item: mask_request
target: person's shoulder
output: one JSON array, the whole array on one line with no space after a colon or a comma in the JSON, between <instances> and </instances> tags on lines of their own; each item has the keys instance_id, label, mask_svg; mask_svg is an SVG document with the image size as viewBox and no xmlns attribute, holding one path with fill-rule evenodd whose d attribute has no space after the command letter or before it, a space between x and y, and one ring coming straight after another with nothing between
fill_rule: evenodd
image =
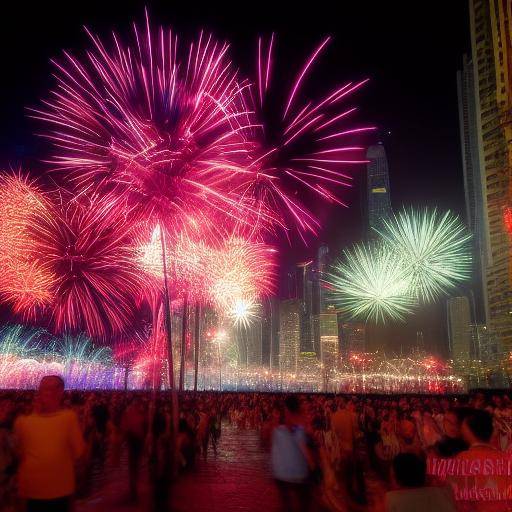
<instances>
[{"instance_id":1,"label":"person's shoulder","mask_svg":"<svg viewBox=\"0 0 512 512\"><path fill-rule=\"evenodd\" d=\"M17 416L14 422L14 427L15 429L27 424L34 415L35 414L31 413L29 414L21 414Z\"/></svg>"}]
</instances>

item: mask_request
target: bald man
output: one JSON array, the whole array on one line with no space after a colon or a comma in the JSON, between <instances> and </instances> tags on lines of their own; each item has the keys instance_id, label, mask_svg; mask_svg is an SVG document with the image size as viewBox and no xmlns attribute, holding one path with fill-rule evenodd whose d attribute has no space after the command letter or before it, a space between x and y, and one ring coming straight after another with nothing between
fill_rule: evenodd
<instances>
[{"instance_id":1,"label":"bald man","mask_svg":"<svg viewBox=\"0 0 512 512\"><path fill-rule=\"evenodd\" d=\"M64 380L59 376L45 376L40 382L34 410L30 415L20 416L15 422L14 431L19 450L20 462L18 473L18 485L20 497L25 500L27 512L49 511L56 512L66 512L71 510L72 497L75 491L75 462L83 454L85 446L76 414L72 411L61 408L64 389Z\"/></svg>"}]
</instances>

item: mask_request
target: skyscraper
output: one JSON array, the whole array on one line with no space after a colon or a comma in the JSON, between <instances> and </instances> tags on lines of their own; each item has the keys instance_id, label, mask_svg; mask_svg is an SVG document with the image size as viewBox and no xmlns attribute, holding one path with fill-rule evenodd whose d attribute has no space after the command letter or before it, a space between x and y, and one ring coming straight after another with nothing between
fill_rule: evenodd
<instances>
[{"instance_id":1,"label":"skyscraper","mask_svg":"<svg viewBox=\"0 0 512 512\"><path fill-rule=\"evenodd\" d=\"M323 366L325 374L328 375L335 371L338 367L339 357L338 328L337 313L333 307L331 309L320 314L320 319L319 323L320 327L320 361Z\"/></svg>"},{"instance_id":2,"label":"skyscraper","mask_svg":"<svg viewBox=\"0 0 512 512\"><path fill-rule=\"evenodd\" d=\"M301 301L294 299L287 299L280 302L279 311L279 366L281 372L286 372L293 373L297 372L297 367L301 338L301 316L302 306Z\"/></svg>"},{"instance_id":3,"label":"skyscraper","mask_svg":"<svg viewBox=\"0 0 512 512\"><path fill-rule=\"evenodd\" d=\"M275 297L271 297L264 301L263 307L262 326L262 357L263 365L268 366L273 369L275 368L279 368L279 300Z\"/></svg>"},{"instance_id":4,"label":"skyscraper","mask_svg":"<svg viewBox=\"0 0 512 512\"><path fill-rule=\"evenodd\" d=\"M314 342L312 328L313 289L312 272L312 268L313 260L297 264L297 278L298 298L301 304L300 325L300 352L316 353Z\"/></svg>"},{"instance_id":5,"label":"skyscraper","mask_svg":"<svg viewBox=\"0 0 512 512\"><path fill-rule=\"evenodd\" d=\"M474 355L472 351L471 318L470 309L470 303L467 297L462 296L460 297L452 297L447 300L447 316L449 340L449 345L451 357L455 365L466 364Z\"/></svg>"},{"instance_id":6,"label":"skyscraper","mask_svg":"<svg viewBox=\"0 0 512 512\"><path fill-rule=\"evenodd\" d=\"M311 319L314 350L320 357L320 315L325 312L327 307L326 292L323 282L327 269L329 249L327 245L322 244L317 251L317 256L311 273L312 277L312 317Z\"/></svg>"},{"instance_id":7,"label":"skyscraper","mask_svg":"<svg viewBox=\"0 0 512 512\"><path fill-rule=\"evenodd\" d=\"M485 287L487 298L487 308L488 326L502 344L506 352L512 350L512 289L510 276L511 262L510 241L504 225L503 215L506 207L510 205L512 157L512 16L510 0L470 0L470 14L472 53L476 110L476 114L484 219L485 246L483 251L485 259Z\"/></svg>"},{"instance_id":8,"label":"skyscraper","mask_svg":"<svg viewBox=\"0 0 512 512\"><path fill-rule=\"evenodd\" d=\"M478 138L477 107L476 103L473 62L464 54L462 70L457 73L460 130L466 207L466 222L473 236L472 241L473 270L471 287L473 294L473 321L477 323L486 323L488 315L486 310L485 261L484 249L487 245L485 223L484 192Z\"/></svg>"},{"instance_id":9,"label":"skyscraper","mask_svg":"<svg viewBox=\"0 0 512 512\"><path fill-rule=\"evenodd\" d=\"M367 165L367 187L368 227L371 235L374 229L380 229L383 224L383 219L388 218L392 213L389 185L389 175L388 164L385 149L383 145L379 143L368 148L366 156L369 161Z\"/></svg>"}]
</instances>

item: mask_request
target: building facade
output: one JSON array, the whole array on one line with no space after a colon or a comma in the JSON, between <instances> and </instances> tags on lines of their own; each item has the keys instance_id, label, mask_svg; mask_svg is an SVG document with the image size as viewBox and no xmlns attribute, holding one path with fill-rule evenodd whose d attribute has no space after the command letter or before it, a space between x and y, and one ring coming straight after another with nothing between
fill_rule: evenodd
<instances>
[{"instance_id":1,"label":"building facade","mask_svg":"<svg viewBox=\"0 0 512 512\"><path fill-rule=\"evenodd\" d=\"M485 249L487 245L486 215L484 205L484 183L482 171L480 164L480 148L478 140L478 127L473 62L468 56L464 55L462 68L457 74L458 99L459 107L459 120L463 169L467 226L472 234L472 280L471 284L472 296L472 316L475 323L488 323L487 299L485 279L486 265Z\"/></svg>"},{"instance_id":2,"label":"building facade","mask_svg":"<svg viewBox=\"0 0 512 512\"><path fill-rule=\"evenodd\" d=\"M301 334L301 314L302 308L301 301L297 299L287 299L281 301L279 307L279 368L282 373L297 373L298 359L300 350Z\"/></svg>"},{"instance_id":3,"label":"building facade","mask_svg":"<svg viewBox=\"0 0 512 512\"><path fill-rule=\"evenodd\" d=\"M450 355L455 367L461 368L467 364L475 356L472 352L471 321L470 301L466 296L452 297L447 300L447 317Z\"/></svg>"},{"instance_id":4,"label":"building facade","mask_svg":"<svg viewBox=\"0 0 512 512\"><path fill-rule=\"evenodd\" d=\"M328 376L337 370L339 363L338 323L337 318L337 314L334 310L325 312L320 314L320 319L319 323L320 327L320 362L325 373Z\"/></svg>"},{"instance_id":5,"label":"building facade","mask_svg":"<svg viewBox=\"0 0 512 512\"><path fill-rule=\"evenodd\" d=\"M507 352L512 351L512 289L510 276L511 264L510 240L504 225L504 213L511 203L512 131L512 11L510 0L470 0L470 19L477 129L484 215L485 246L483 251L485 259L485 282L487 325Z\"/></svg>"},{"instance_id":6,"label":"building facade","mask_svg":"<svg viewBox=\"0 0 512 512\"><path fill-rule=\"evenodd\" d=\"M383 220L390 217L392 213L389 184L389 173L387 157L384 146L379 143L368 148L366 156L369 161L367 165L367 207L368 225L371 237L375 230L380 230L383 225Z\"/></svg>"}]
</instances>

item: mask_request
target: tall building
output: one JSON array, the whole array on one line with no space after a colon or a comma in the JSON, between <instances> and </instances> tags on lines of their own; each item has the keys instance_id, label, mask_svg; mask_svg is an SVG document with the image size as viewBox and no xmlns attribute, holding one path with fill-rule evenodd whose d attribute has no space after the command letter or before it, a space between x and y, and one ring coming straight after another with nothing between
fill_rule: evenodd
<instances>
[{"instance_id":1,"label":"tall building","mask_svg":"<svg viewBox=\"0 0 512 512\"><path fill-rule=\"evenodd\" d=\"M510 241L505 228L503 217L506 207L510 205L512 157L512 11L510 0L470 0L470 13L472 52L478 143L484 217L485 246L483 251L485 264L485 289L487 297L487 324L507 352L512 350L512 289L510 275L511 261Z\"/></svg>"},{"instance_id":2,"label":"tall building","mask_svg":"<svg viewBox=\"0 0 512 512\"><path fill-rule=\"evenodd\" d=\"M279 369L279 301L277 297L271 297L263 303L262 328L262 361L264 366L268 366L273 369Z\"/></svg>"},{"instance_id":3,"label":"tall building","mask_svg":"<svg viewBox=\"0 0 512 512\"><path fill-rule=\"evenodd\" d=\"M281 301L279 307L279 367L281 372L290 373L296 373L301 339L301 324L302 302L296 299L287 299Z\"/></svg>"},{"instance_id":4,"label":"tall building","mask_svg":"<svg viewBox=\"0 0 512 512\"><path fill-rule=\"evenodd\" d=\"M311 319L314 350L320 358L320 315L325 312L327 307L326 292L323 282L328 265L328 259L329 249L327 245L322 244L317 251L317 255L311 275L312 275L312 317Z\"/></svg>"},{"instance_id":5,"label":"tall building","mask_svg":"<svg viewBox=\"0 0 512 512\"><path fill-rule=\"evenodd\" d=\"M298 298L301 304L300 325L300 352L316 353L314 342L312 325L313 292L312 269L313 261L308 261L297 265L297 278Z\"/></svg>"},{"instance_id":6,"label":"tall building","mask_svg":"<svg viewBox=\"0 0 512 512\"><path fill-rule=\"evenodd\" d=\"M385 149L383 145L379 143L368 148L366 156L369 161L367 165L367 206L368 226L371 234L374 229L380 230L383 224L383 219L388 218L392 213L389 184L389 175L388 164Z\"/></svg>"},{"instance_id":7,"label":"tall building","mask_svg":"<svg viewBox=\"0 0 512 512\"><path fill-rule=\"evenodd\" d=\"M450 354L455 366L465 364L473 358L472 347L471 324L470 301L466 296L452 297L447 300L447 316Z\"/></svg>"},{"instance_id":8,"label":"tall building","mask_svg":"<svg viewBox=\"0 0 512 512\"><path fill-rule=\"evenodd\" d=\"M337 369L339 361L338 325L337 316L337 312L333 309L320 314L320 319L319 323L320 327L320 361L325 372L332 372Z\"/></svg>"},{"instance_id":9,"label":"tall building","mask_svg":"<svg viewBox=\"0 0 512 512\"><path fill-rule=\"evenodd\" d=\"M477 323L485 323L489 320L486 305L485 266L486 262L484 250L487 245L484 200L484 184L480 162L480 156L478 138L477 106L476 102L473 63L468 56L464 55L462 68L457 74L457 79L459 110L459 119L463 168L467 225L473 236L472 241L472 281L471 285L473 306L472 311L473 321Z\"/></svg>"}]
</instances>

